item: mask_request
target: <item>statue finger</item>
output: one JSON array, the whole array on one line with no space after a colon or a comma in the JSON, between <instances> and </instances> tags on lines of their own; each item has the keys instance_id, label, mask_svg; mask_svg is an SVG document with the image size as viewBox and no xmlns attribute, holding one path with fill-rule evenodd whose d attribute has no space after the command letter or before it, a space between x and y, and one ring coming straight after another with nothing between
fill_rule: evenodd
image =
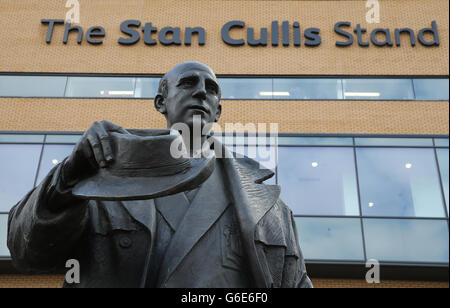
<instances>
[{"instance_id":1,"label":"statue finger","mask_svg":"<svg viewBox=\"0 0 450 308\"><path fill-rule=\"evenodd\" d=\"M98 165L102 168L106 167L106 161L104 157L102 146L100 141L97 136L91 134L87 136L87 140L88 140L93 153L96 161Z\"/></svg>"}]
</instances>

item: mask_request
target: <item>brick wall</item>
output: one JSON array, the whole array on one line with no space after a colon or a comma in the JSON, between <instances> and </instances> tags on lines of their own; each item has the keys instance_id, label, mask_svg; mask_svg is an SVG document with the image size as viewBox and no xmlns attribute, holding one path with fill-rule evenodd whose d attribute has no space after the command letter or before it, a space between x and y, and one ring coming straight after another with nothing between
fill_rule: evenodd
<instances>
[{"instance_id":1,"label":"brick wall","mask_svg":"<svg viewBox=\"0 0 450 308\"><path fill-rule=\"evenodd\" d=\"M367 284L364 280L342 279L312 279L313 283L316 288L449 288L449 282L410 281L383 281L379 284ZM0 288L60 288L64 280L64 276L50 275L25 276L23 275L0 275Z\"/></svg>"}]
</instances>

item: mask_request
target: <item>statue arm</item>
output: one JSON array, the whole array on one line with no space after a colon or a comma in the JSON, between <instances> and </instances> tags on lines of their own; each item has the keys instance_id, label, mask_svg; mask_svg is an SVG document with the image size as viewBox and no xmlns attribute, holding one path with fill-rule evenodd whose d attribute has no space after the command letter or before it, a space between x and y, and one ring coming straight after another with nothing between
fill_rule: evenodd
<instances>
[{"instance_id":1,"label":"statue arm","mask_svg":"<svg viewBox=\"0 0 450 308\"><path fill-rule=\"evenodd\" d=\"M8 247L11 253L13 263L19 270L29 273L53 271L64 267L67 260L74 258L71 254L81 237L87 221L87 205L89 201L76 198L69 191L62 188L60 176L61 168L61 163L51 171L41 184L31 191L17 204L10 211L8 221Z\"/></svg>"}]
</instances>

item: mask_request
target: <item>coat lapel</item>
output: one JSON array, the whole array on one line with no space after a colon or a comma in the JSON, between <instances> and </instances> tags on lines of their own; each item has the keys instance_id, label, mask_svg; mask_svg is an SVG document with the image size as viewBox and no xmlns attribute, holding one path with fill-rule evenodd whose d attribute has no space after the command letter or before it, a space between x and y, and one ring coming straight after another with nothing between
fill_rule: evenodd
<instances>
[{"instance_id":1,"label":"coat lapel","mask_svg":"<svg viewBox=\"0 0 450 308\"><path fill-rule=\"evenodd\" d=\"M281 188L277 185L265 185L260 183L273 176L273 172L267 169L261 169L258 163L253 160L246 158L238 159L232 158L223 160L224 162L227 184L230 189L232 199L238 219L242 238L243 247L249 260L248 264L252 273L254 282L256 287L263 288L270 287L270 281L268 281L255 244L255 229L260 220L271 210L279 198ZM228 151L225 147L222 151Z\"/></svg>"},{"instance_id":2,"label":"coat lapel","mask_svg":"<svg viewBox=\"0 0 450 308\"><path fill-rule=\"evenodd\" d=\"M215 170L211 176L201 187L192 202L186 214L183 218L167 249L166 253L159 276L159 285L162 286L171 276L181 262L191 250L194 246L219 218L225 210L229 204L227 197L222 184L222 175L220 169L220 164L216 163Z\"/></svg>"},{"instance_id":3,"label":"coat lapel","mask_svg":"<svg viewBox=\"0 0 450 308\"><path fill-rule=\"evenodd\" d=\"M140 223L144 226L151 232L153 232L155 225L154 226L155 211L154 200L138 200L134 201L127 201L122 203L124 207L128 212L132 218Z\"/></svg>"},{"instance_id":4,"label":"coat lapel","mask_svg":"<svg viewBox=\"0 0 450 308\"><path fill-rule=\"evenodd\" d=\"M173 231L177 230L179 225L189 206L189 202L187 198L184 193L180 193L168 196L161 198L154 199L155 204L158 211L162 215Z\"/></svg>"}]
</instances>

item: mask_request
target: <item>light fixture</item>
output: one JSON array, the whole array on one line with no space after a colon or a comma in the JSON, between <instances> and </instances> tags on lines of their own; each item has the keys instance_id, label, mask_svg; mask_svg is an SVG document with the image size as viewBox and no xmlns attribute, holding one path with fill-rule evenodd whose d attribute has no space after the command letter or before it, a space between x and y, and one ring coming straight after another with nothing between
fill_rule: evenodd
<instances>
[{"instance_id":1,"label":"light fixture","mask_svg":"<svg viewBox=\"0 0 450 308\"><path fill-rule=\"evenodd\" d=\"M375 204L373 202L369 202L368 205L370 208L374 206Z\"/></svg>"},{"instance_id":2,"label":"light fixture","mask_svg":"<svg viewBox=\"0 0 450 308\"><path fill-rule=\"evenodd\" d=\"M290 96L290 93L288 92L259 92L259 95L262 96Z\"/></svg>"},{"instance_id":3,"label":"light fixture","mask_svg":"<svg viewBox=\"0 0 450 308\"><path fill-rule=\"evenodd\" d=\"M412 168L412 164L410 163L406 163L405 166L406 169L411 169Z\"/></svg>"},{"instance_id":4,"label":"light fixture","mask_svg":"<svg viewBox=\"0 0 450 308\"><path fill-rule=\"evenodd\" d=\"M382 95L378 92L346 92L343 94L347 97L379 97Z\"/></svg>"},{"instance_id":5,"label":"light fixture","mask_svg":"<svg viewBox=\"0 0 450 308\"><path fill-rule=\"evenodd\" d=\"M55 166L56 165L60 162L56 159L53 159L52 162Z\"/></svg>"},{"instance_id":6,"label":"light fixture","mask_svg":"<svg viewBox=\"0 0 450 308\"><path fill-rule=\"evenodd\" d=\"M100 92L101 95L104 95L105 93L104 89L103 91L102 89Z\"/></svg>"},{"instance_id":7,"label":"light fixture","mask_svg":"<svg viewBox=\"0 0 450 308\"><path fill-rule=\"evenodd\" d=\"M311 164L313 168L314 168L318 167L319 163L317 162L312 162L312 164Z\"/></svg>"}]
</instances>

